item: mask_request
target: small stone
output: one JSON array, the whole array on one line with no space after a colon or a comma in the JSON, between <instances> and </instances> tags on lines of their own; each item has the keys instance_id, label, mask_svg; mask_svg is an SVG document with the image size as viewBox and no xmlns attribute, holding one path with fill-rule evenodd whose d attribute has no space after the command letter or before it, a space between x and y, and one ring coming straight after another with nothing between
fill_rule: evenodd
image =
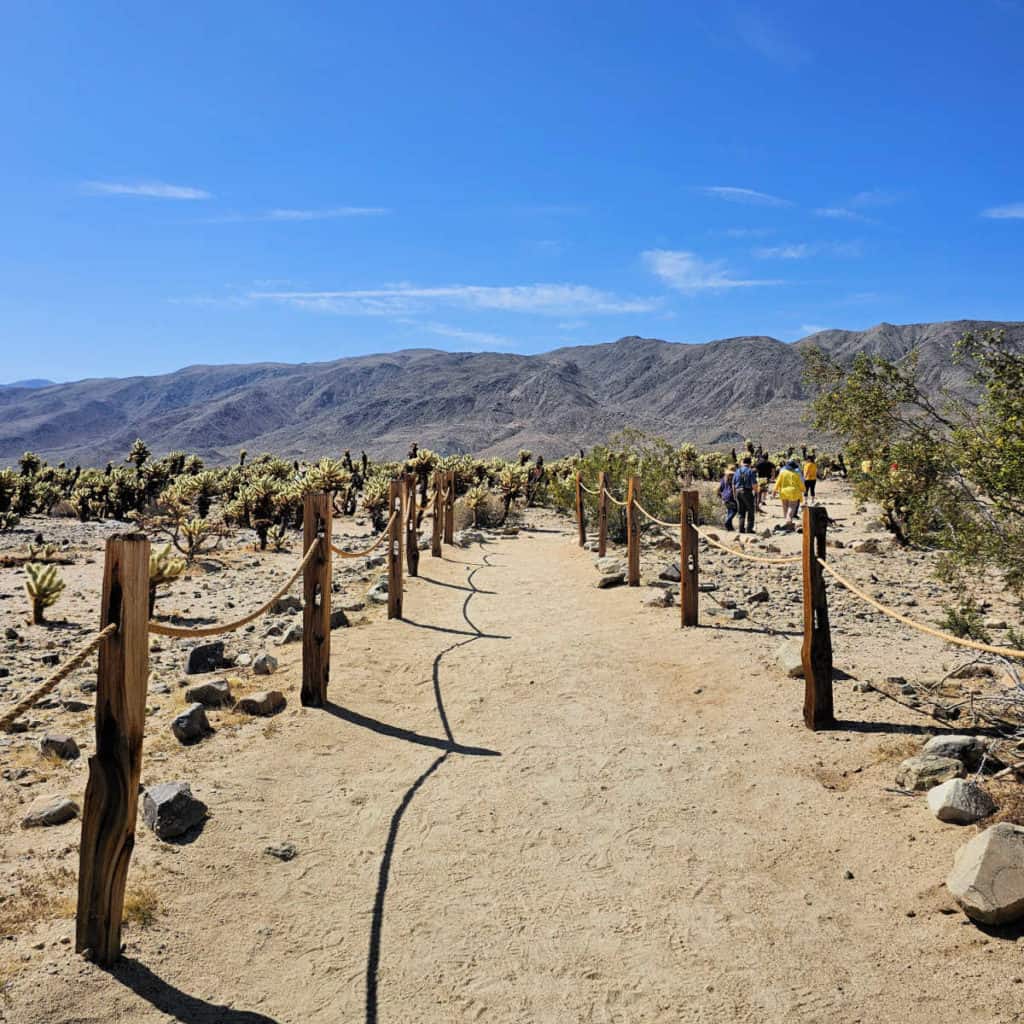
<instances>
[{"instance_id":1,"label":"small stone","mask_svg":"<svg viewBox=\"0 0 1024 1024\"><path fill-rule=\"evenodd\" d=\"M149 787L145 792L143 802L143 818L146 823L160 839L171 839L182 835L201 823L206 818L207 808L203 802L193 797L188 782L176 781Z\"/></svg>"},{"instance_id":2,"label":"small stone","mask_svg":"<svg viewBox=\"0 0 1024 1024\"><path fill-rule=\"evenodd\" d=\"M866 681L858 681L853 684L852 689L856 692L865 693L870 692L874 689L871 683Z\"/></svg>"},{"instance_id":3,"label":"small stone","mask_svg":"<svg viewBox=\"0 0 1024 1024\"><path fill-rule=\"evenodd\" d=\"M770 595L767 589L763 588L758 591L750 595L748 599L750 603L767 603L770 599Z\"/></svg>"},{"instance_id":4,"label":"small stone","mask_svg":"<svg viewBox=\"0 0 1024 1024\"><path fill-rule=\"evenodd\" d=\"M233 659L233 663L234 667L248 667L253 664L253 656L245 651L236 655Z\"/></svg>"},{"instance_id":5,"label":"small stone","mask_svg":"<svg viewBox=\"0 0 1024 1024\"><path fill-rule=\"evenodd\" d=\"M984 629L1001 630L1009 628L1006 619L993 618L984 619Z\"/></svg>"},{"instance_id":6,"label":"small stone","mask_svg":"<svg viewBox=\"0 0 1024 1024\"><path fill-rule=\"evenodd\" d=\"M900 691L902 695L912 696L916 694L916 689L913 685L908 683L904 683L904 684L900 686Z\"/></svg>"},{"instance_id":7,"label":"small stone","mask_svg":"<svg viewBox=\"0 0 1024 1024\"><path fill-rule=\"evenodd\" d=\"M896 776L896 784L911 791L926 791L939 784L963 775L964 769L962 762L956 759L928 754L922 754L904 760L899 767Z\"/></svg>"},{"instance_id":8,"label":"small stone","mask_svg":"<svg viewBox=\"0 0 1024 1024\"><path fill-rule=\"evenodd\" d=\"M674 597L670 590L659 587L652 587L648 593L643 596L642 601L642 605L646 607L672 607L674 603Z\"/></svg>"},{"instance_id":9,"label":"small stone","mask_svg":"<svg viewBox=\"0 0 1024 1024\"><path fill-rule=\"evenodd\" d=\"M739 608L733 608L730 612L730 617L734 620L742 620L748 618L748 613L745 609Z\"/></svg>"},{"instance_id":10,"label":"small stone","mask_svg":"<svg viewBox=\"0 0 1024 1024\"><path fill-rule=\"evenodd\" d=\"M235 709L243 713L258 716L270 716L284 709L286 702L284 695L279 691L270 690L254 693L241 698L237 701Z\"/></svg>"},{"instance_id":11,"label":"small stone","mask_svg":"<svg viewBox=\"0 0 1024 1024\"><path fill-rule=\"evenodd\" d=\"M89 710L93 706L91 702L83 700L72 691L68 690L62 690L60 696L60 705L66 711L73 713L77 713Z\"/></svg>"},{"instance_id":12,"label":"small stone","mask_svg":"<svg viewBox=\"0 0 1024 1024\"><path fill-rule=\"evenodd\" d=\"M272 612L277 614L294 613L302 610L303 606L302 600L298 596L292 595L284 595L276 600L271 609Z\"/></svg>"},{"instance_id":13,"label":"small stone","mask_svg":"<svg viewBox=\"0 0 1024 1024\"><path fill-rule=\"evenodd\" d=\"M78 816L79 808L77 804L69 798L58 796L39 796L30 806L21 823L23 828L52 826L62 824Z\"/></svg>"},{"instance_id":14,"label":"small stone","mask_svg":"<svg viewBox=\"0 0 1024 1024\"><path fill-rule=\"evenodd\" d=\"M594 565L598 572L603 575L614 575L625 571L625 565L621 558L613 556L606 556L595 559Z\"/></svg>"},{"instance_id":15,"label":"small stone","mask_svg":"<svg viewBox=\"0 0 1024 1024\"><path fill-rule=\"evenodd\" d=\"M278 669L278 660L271 654L265 652L258 655L253 664L253 670L256 675L272 675Z\"/></svg>"},{"instance_id":16,"label":"small stone","mask_svg":"<svg viewBox=\"0 0 1024 1024\"><path fill-rule=\"evenodd\" d=\"M945 882L949 892L969 917L976 922L991 925L1007 924L1024 917L1024 828L1004 821L971 838L956 855L953 869Z\"/></svg>"},{"instance_id":17,"label":"small stone","mask_svg":"<svg viewBox=\"0 0 1024 1024\"><path fill-rule=\"evenodd\" d=\"M63 760L76 760L80 755L79 747L74 739L68 735L48 733L39 740L39 749L42 754L56 757Z\"/></svg>"},{"instance_id":18,"label":"small stone","mask_svg":"<svg viewBox=\"0 0 1024 1024\"><path fill-rule=\"evenodd\" d=\"M659 579L670 582L679 583L681 578L679 563L668 563L659 573Z\"/></svg>"},{"instance_id":19,"label":"small stone","mask_svg":"<svg viewBox=\"0 0 1024 1024\"><path fill-rule=\"evenodd\" d=\"M855 876L851 870L845 869L843 877L847 880L853 880Z\"/></svg>"},{"instance_id":20,"label":"small stone","mask_svg":"<svg viewBox=\"0 0 1024 1024\"><path fill-rule=\"evenodd\" d=\"M803 678L804 674L802 659L802 644L798 641L786 641L776 650L776 659L779 666L789 678Z\"/></svg>"},{"instance_id":21,"label":"small stone","mask_svg":"<svg viewBox=\"0 0 1024 1024\"><path fill-rule=\"evenodd\" d=\"M21 637L17 630L12 627L6 627L4 633L6 639L12 641L20 641Z\"/></svg>"},{"instance_id":22,"label":"small stone","mask_svg":"<svg viewBox=\"0 0 1024 1024\"><path fill-rule=\"evenodd\" d=\"M265 853L286 862L291 860L296 856L297 850L294 844L290 842L283 842L271 844L265 847Z\"/></svg>"},{"instance_id":23,"label":"small stone","mask_svg":"<svg viewBox=\"0 0 1024 1024\"><path fill-rule=\"evenodd\" d=\"M932 813L941 821L959 824L970 824L987 817L996 811L996 806L989 794L977 783L955 777L928 790L927 802Z\"/></svg>"},{"instance_id":24,"label":"small stone","mask_svg":"<svg viewBox=\"0 0 1024 1024\"><path fill-rule=\"evenodd\" d=\"M386 578L382 578L370 588L366 595L366 599L375 604L385 604L388 600L388 583Z\"/></svg>"},{"instance_id":25,"label":"small stone","mask_svg":"<svg viewBox=\"0 0 1024 1024\"><path fill-rule=\"evenodd\" d=\"M332 609L330 617L330 629L334 630L339 628L348 627L350 624L346 614L345 610L341 608Z\"/></svg>"},{"instance_id":26,"label":"small stone","mask_svg":"<svg viewBox=\"0 0 1024 1024\"><path fill-rule=\"evenodd\" d=\"M206 681L189 686L186 690L185 697L187 701L200 704L209 707L219 707L229 703L231 699L230 685L226 679Z\"/></svg>"},{"instance_id":27,"label":"small stone","mask_svg":"<svg viewBox=\"0 0 1024 1024\"><path fill-rule=\"evenodd\" d=\"M601 575L596 582L595 586L600 589L606 589L622 585L625 581L625 575L622 571L618 573Z\"/></svg>"},{"instance_id":28,"label":"small stone","mask_svg":"<svg viewBox=\"0 0 1024 1024\"><path fill-rule=\"evenodd\" d=\"M200 703L193 703L175 717L171 723L171 729L176 738L183 744L197 742L212 731L206 716L204 705Z\"/></svg>"},{"instance_id":29,"label":"small stone","mask_svg":"<svg viewBox=\"0 0 1024 1024\"><path fill-rule=\"evenodd\" d=\"M224 657L225 645L223 641L217 641L198 645L190 649L186 657L185 674L201 674L216 671L224 666Z\"/></svg>"},{"instance_id":30,"label":"small stone","mask_svg":"<svg viewBox=\"0 0 1024 1024\"><path fill-rule=\"evenodd\" d=\"M48 652L41 655L39 658L40 663L47 666L56 666L60 661L60 657L59 653L53 652Z\"/></svg>"},{"instance_id":31,"label":"small stone","mask_svg":"<svg viewBox=\"0 0 1024 1024\"><path fill-rule=\"evenodd\" d=\"M279 641L279 645L286 645L301 642L303 634L303 625L296 623L288 627Z\"/></svg>"}]
</instances>

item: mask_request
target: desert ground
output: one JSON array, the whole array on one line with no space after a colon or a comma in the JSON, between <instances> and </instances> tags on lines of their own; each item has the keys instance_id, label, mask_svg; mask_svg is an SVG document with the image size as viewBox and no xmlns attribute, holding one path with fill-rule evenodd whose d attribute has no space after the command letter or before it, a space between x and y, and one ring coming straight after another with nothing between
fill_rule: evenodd
<instances>
[{"instance_id":1,"label":"desert ground","mask_svg":"<svg viewBox=\"0 0 1024 1024\"><path fill-rule=\"evenodd\" d=\"M530 509L515 537L488 533L435 559L423 552L419 578L405 580L405 621L391 621L363 596L381 571L375 563L337 563L335 605L348 608L349 625L333 632L329 709L312 711L299 705L301 645L278 643L299 612L276 614L227 639L233 665L208 678L230 678L235 696L272 687L285 693L288 708L271 718L251 718L229 708L207 712L214 734L189 747L172 737L168 723L184 706L186 643L153 637L143 785L185 779L210 810L205 824L175 842L160 841L140 820L129 878L124 956L106 971L73 953L79 820L31 830L18 827L28 805L42 793L82 798L93 740L89 664L25 719L27 730L0 738L0 1020L29 1024L102 1022L216 1024L527 1022L772 1022L1009 1024L1024 1021L1024 928L981 929L964 917L943 886L955 853L979 827L944 824L894 783L895 767L943 725L859 683L934 682L975 657L881 617L830 582L838 728L812 734L802 723L803 682L784 675L775 652L802 629L799 567L756 566L702 545L702 627L682 630L677 607L650 607L644 600L675 553L670 535L644 548L642 588L597 589L593 554L579 548L571 519ZM72 553L67 590L46 627L26 625L21 569L0 568L0 705L7 706L48 674L43 655L64 656L96 628L103 536L124 527L35 519L2 540L3 550L21 549L37 530ZM948 597L932 576L930 553L896 551L840 483L824 483L819 495L835 519L836 564L887 602L933 624ZM243 613L286 578L300 552L258 554L238 541L222 568L212 562L171 587L156 608L201 622ZM36 743L46 731L73 735L83 755L67 763L40 755ZM1017 783L992 783L1000 809L992 820L1014 814ZM255 677L248 662L265 650L281 662L272 677ZM801 538L794 535L753 541L753 548L798 552ZM1011 606L994 593L988 615L1016 622ZM347 520L338 524L338 544L367 533ZM877 537L878 553L853 554L850 544ZM266 851L287 842L296 850L288 861Z\"/></svg>"}]
</instances>

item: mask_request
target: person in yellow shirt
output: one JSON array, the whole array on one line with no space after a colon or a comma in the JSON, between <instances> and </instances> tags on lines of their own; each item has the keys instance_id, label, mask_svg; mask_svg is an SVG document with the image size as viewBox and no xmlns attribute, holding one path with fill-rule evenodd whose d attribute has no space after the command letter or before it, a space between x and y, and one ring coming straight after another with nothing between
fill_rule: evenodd
<instances>
[{"instance_id":1,"label":"person in yellow shirt","mask_svg":"<svg viewBox=\"0 0 1024 1024\"><path fill-rule=\"evenodd\" d=\"M792 458L780 471L775 481L774 492L780 496L786 527L792 529L794 525L794 519L800 507L805 490L805 486L798 469L798 462Z\"/></svg>"},{"instance_id":2,"label":"person in yellow shirt","mask_svg":"<svg viewBox=\"0 0 1024 1024\"><path fill-rule=\"evenodd\" d=\"M803 478L805 486L805 499L808 504L814 503L816 483L818 474L818 468L815 459L815 455L812 451L803 464Z\"/></svg>"}]
</instances>

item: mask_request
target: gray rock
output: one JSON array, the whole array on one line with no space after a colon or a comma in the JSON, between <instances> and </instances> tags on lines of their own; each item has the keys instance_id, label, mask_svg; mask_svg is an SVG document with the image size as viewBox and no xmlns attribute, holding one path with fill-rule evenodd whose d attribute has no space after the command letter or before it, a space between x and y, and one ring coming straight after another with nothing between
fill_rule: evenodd
<instances>
[{"instance_id":1,"label":"gray rock","mask_svg":"<svg viewBox=\"0 0 1024 1024\"><path fill-rule=\"evenodd\" d=\"M622 559L615 556L606 556L595 559L594 564L598 572L603 575L612 575L625 572L625 564Z\"/></svg>"},{"instance_id":2,"label":"gray rock","mask_svg":"<svg viewBox=\"0 0 1024 1024\"><path fill-rule=\"evenodd\" d=\"M853 685L852 689L856 692L863 693L871 692L874 688L870 682L864 681L856 681Z\"/></svg>"},{"instance_id":3,"label":"gray rock","mask_svg":"<svg viewBox=\"0 0 1024 1024\"><path fill-rule=\"evenodd\" d=\"M20 641L21 637L17 630L12 627L6 627L4 633L6 639L12 641Z\"/></svg>"},{"instance_id":4,"label":"gray rock","mask_svg":"<svg viewBox=\"0 0 1024 1024\"><path fill-rule=\"evenodd\" d=\"M186 657L185 674L201 674L216 671L224 666L224 654L225 646L222 640L209 643L201 644L190 649Z\"/></svg>"},{"instance_id":5,"label":"gray rock","mask_svg":"<svg viewBox=\"0 0 1024 1024\"><path fill-rule=\"evenodd\" d=\"M372 569L381 567L386 564L386 560L385 556L376 554L367 557L364 563L364 567L367 569Z\"/></svg>"},{"instance_id":6,"label":"gray rock","mask_svg":"<svg viewBox=\"0 0 1024 1024\"><path fill-rule=\"evenodd\" d=\"M896 784L906 789L916 791L926 791L939 784L954 778L962 777L964 770L963 763L956 759L928 754L922 754L904 760L897 770Z\"/></svg>"},{"instance_id":7,"label":"gray rock","mask_svg":"<svg viewBox=\"0 0 1024 1024\"><path fill-rule=\"evenodd\" d=\"M272 675L278 669L278 661L274 656L265 652L258 655L253 663L254 674L259 675Z\"/></svg>"},{"instance_id":8,"label":"gray rock","mask_svg":"<svg viewBox=\"0 0 1024 1024\"><path fill-rule=\"evenodd\" d=\"M209 707L219 707L229 703L231 699L230 686L226 679L206 681L189 686L186 690L185 697L187 701L200 704Z\"/></svg>"},{"instance_id":9,"label":"gray rock","mask_svg":"<svg viewBox=\"0 0 1024 1024\"><path fill-rule=\"evenodd\" d=\"M1024 828L1002 821L967 842L956 855L954 866L946 882L948 890L959 905L973 921L990 925L1008 924L1024 917Z\"/></svg>"},{"instance_id":10,"label":"gray rock","mask_svg":"<svg viewBox=\"0 0 1024 1024\"><path fill-rule=\"evenodd\" d=\"M739 608L735 608L731 610L730 617L734 620L742 620L748 618L748 613L745 609Z\"/></svg>"},{"instance_id":11,"label":"gray rock","mask_svg":"<svg viewBox=\"0 0 1024 1024\"><path fill-rule=\"evenodd\" d=\"M977 783L959 778L955 778L935 786L927 792L927 802L932 813L941 821L962 824L971 824L990 815L995 812L996 806L989 794Z\"/></svg>"},{"instance_id":12,"label":"gray rock","mask_svg":"<svg viewBox=\"0 0 1024 1024\"><path fill-rule=\"evenodd\" d=\"M678 563L669 563L659 572L659 579L671 582L680 582L681 577L680 572L680 568Z\"/></svg>"},{"instance_id":13,"label":"gray rock","mask_svg":"<svg viewBox=\"0 0 1024 1024\"><path fill-rule=\"evenodd\" d=\"M886 549L882 541L877 538L868 538L853 542L850 546L852 551L862 554L882 554Z\"/></svg>"},{"instance_id":14,"label":"gray rock","mask_svg":"<svg viewBox=\"0 0 1024 1024\"><path fill-rule=\"evenodd\" d=\"M267 845L264 852L283 861L289 861L296 856L297 850L294 844L290 842L283 842Z\"/></svg>"},{"instance_id":15,"label":"gray rock","mask_svg":"<svg viewBox=\"0 0 1024 1024\"><path fill-rule=\"evenodd\" d=\"M454 544L459 547L467 547L474 543L484 543L485 537L483 533L478 530L470 529L465 529L454 534L453 539Z\"/></svg>"},{"instance_id":16,"label":"gray rock","mask_svg":"<svg viewBox=\"0 0 1024 1024\"><path fill-rule=\"evenodd\" d=\"M388 582L386 578L382 578L370 588L366 595L366 599L372 603L377 604L385 604L388 600Z\"/></svg>"},{"instance_id":17,"label":"gray rock","mask_svg":"<svg viewBox=\"0 0 1024 1024\"><path fill-rule=\"evenodd\" d=\"M234 667L248 667L253 664L253 656L247 652L243 652L236 655L233 660Z\"/></svg>"},{"instance_id":18,"label":"gray rock","mask_svg":"<svg viewBox=\"0 0 1024 1024\"><path fill-rule=\"evenodd\" d=\"M330 621L330 629L333 630L344 627L348 627L350 624L344 609L338 608L331 610Z\"/></svg>"},{"instance_id":19,"label":"gray rock","mask_svg":"<svg viewBox=\"0 0 1024 1024\"><path fill-rule=\"evenodd\" d=\"M83 700L71 690L66 689L61 691L60 698L60 705L66 711L73 713L77 713L89 710L93 706L91 702Z\"/></svg>"},{"instance_id":20,"label":"gray rock","mask_svg":"<svg viewBox=\"0 0 1024 1024\"><path fill-rule=\"evenodd\" d=\"M622 571L617 573L600 575L594 586L600 589L606 589L622 585L625 581L625 575Z\"/></svg>"},{"instance_id":21,"label":"gray rock","mask_svg":"<svg viewBox=\"0 0 1024 1024\"><path fill-rule=\"evenodd\" d=\"M989 745L988 741L980 737L964 735L939 735L931 738L923 745L922 754L956 759L960 761L969 769L974 770L978 768Z\"/></svg>"},{"instance_id":22,"label":"gray rock","mask_svg":"<svg viewBox=\"0 0 1024 1024\"><path fill-rule=\"evenodd\" d=\"M642 605L646 607L672 607L674 603L674 597L670 590L660 587L653 587L642 597Z\"/></svg>"},{"instance_id":23,"label":"gray rock","mask_svg":"<svg viewBox=\"0 0 1024 1024\"><path fill-rule=\"evenodd\" d=\"M145 792L143 802L143 817L145 822L159 838L164 840L179 837L203 822L208 809L203 802L193 797L188 782L176 781L149 787Z\"/></svg>"},{"instance_id":24,"label":"gray rock","mask_svg":"<svg viewBox=\"0 0 1024 1024\"><path fill-rule=\"evenodd\" d=\"M786 641L777 649L776 658L778 665L789 678L804 678L802 659L802 643L798 641Z\"/></svg>"},{"instance_id":25,"label":"gray rock","mask_svg":"<svg viewBox=\"0 0 1024 1024\"><path fill-rule=\"evenodd\" d=\"M711 593L718 590L718 586L715 582L698 582L698 593Z\"/></svg>"},{"instance_id":26,"label":"gray rock","mask_svg":"<svg viewBox=\"0 0 1024 1024\"><path fill-rule=\"evenodd\" d=\"M237 711L256 716L270 716L284 709L286 702L284 695L279 691L272 690L254 693L239 699L235 707Z\"/></svg>"},{"instance_id":27,"label":"gray rock","mask_svg":"<svg viewBox=\"0 0 1024 1024\"><path fill-rule=\"evenodd\" d=\"M171 730L177 739L182 743L192 743L197 742L212 731L206 716L204 705L200 703L192 703L171 721Z\"/></svg>"},{"instance_id":28,"label":"gray rock","mask_svg":"<svg viewBox=\"0 0 1024 1024\"><path fill-rule=\"evenodd\" d=\"M748 601L752 603L767 603L770 599L770 595L767 589L763 588L749 596Z\"/></svg>"},{"instance_id":29,"label":"gray rock","mask_svg":"<svg viewBox=\"0 0 1024 1024\"><path fill-rule=\"evenodd\" d=\"M56 757L65 760L74 760L80 756L79 748L75 740L70 735L47 733L39 740L39 749L42 754Z\"/></svg>"},{"instance_id":30,"label":"gray rock","mask_svg":"<svg viewBox=\"0 0 1024 1024\"><path fill-rule=\"evenodd\" d=\"M303 602L297 595L285 595L277 599L272 607L271 611L278 614L291 613L301 611L303 607Z\"/></svg>"},{"instance_id":31,"label":"gray rock","mask_svg":"<svg viewBox=\"0 0 1024 1024\"><path fill-rule=\"evenodd\" d=\"M78 816L79 808L75 802L68 798L60 796L40 796L31 804L21 822L23 828L52 826L64 823Z\"/></svg>"},{"instance_id":32,"label":"gray rock","mask_svg":"<svg viewBox=\"0 0 1024 1024\"><path fill-rule=\"evenodd\" d=\"M279 641L279 645L286 645L301 642L303 635L303 625L295 623L288 627Z\"/></svg>"}]
</instances>

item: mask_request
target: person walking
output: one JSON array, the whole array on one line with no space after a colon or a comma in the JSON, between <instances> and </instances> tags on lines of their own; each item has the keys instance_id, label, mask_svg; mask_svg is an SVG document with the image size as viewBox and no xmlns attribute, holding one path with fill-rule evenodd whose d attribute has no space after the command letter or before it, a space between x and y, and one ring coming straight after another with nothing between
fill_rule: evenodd
<instances>
[{"instance_id":1,"label":"person walking","mask_svg":"<svg viewBox=\"0 0 1024 1024\"><path fill-rule=\"evenodd\" d=\"M800 507L805 490L805 486L800 474L797 461L791 458L779 472L775 484L775 492L781 499L785 528L791 530L794 526L794 519Z\"/></svg>"},{"instance_id":2,"label":"person walking","mask_svg":"<svg viewBox=\"0 0 1024 1024\"><path fill-rule=\"evenodd\" d=\"M732 524L737 512L737 507L732 482L735 465L729 465L719 481L718 493L724 505L726 512L723 528L727 531L732 532L734 528Z\"/></svg>"},{"instance_id":3,"label":"person walking","mask_svg":"<svg viewBox=\"0 0 1024 1024\"><path fill-rule=\"evenodd\" d=\"M752 458L748 455L743 457L741 465L737 469L733 477L733 489L739 514L739 533L753 533L756 504L757 475L751 465Z\"/></svg>"},{"instance_id":4,"label":"person walking","mask_svg":"<svg viewBox=\"0 0 1024 1024\"><path fill-rule=\"evenodd\" d=\"M762 451L754 466L758 480L757 495L757 512L764 512L772 477L775 471L775 467L766 452Z\"/></svg>"},{"instance_id":5,"label":"person walking","mask_svg":"<svg viewBox=\"0 0 1024 1024\"><path fill-rule=\"evenodd\" d=\"M815 454L812 450L803 465L803 476L805 487L805 501L809 504L815 504L815 494L818 471L818 467L816 461Z\"/></svg>"}]
</instances>

